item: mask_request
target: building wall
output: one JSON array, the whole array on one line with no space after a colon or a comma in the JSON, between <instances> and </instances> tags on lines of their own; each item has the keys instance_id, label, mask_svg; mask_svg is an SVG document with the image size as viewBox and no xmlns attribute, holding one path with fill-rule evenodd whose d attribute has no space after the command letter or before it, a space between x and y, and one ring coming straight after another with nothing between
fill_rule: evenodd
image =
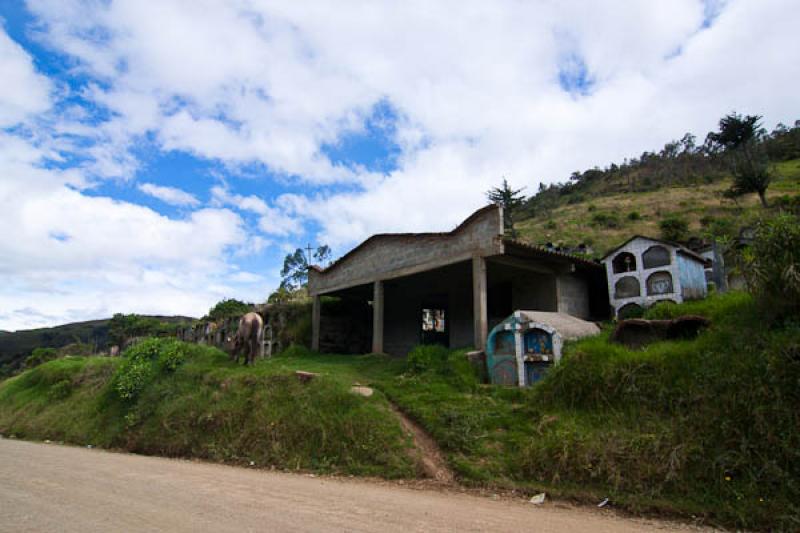
<instances>
[{"instance_id":1,"label":"building wall","mask_svg":"<svg viewBox=\"0 0 800 533\"><path fill-rule=\"evenodd\" d=\"M628 243L613 254L602 261L606 268L609 300L616 316L620 309L626 305L633 303L642 307L648 307L659 301L669 300L678 303L683 301L677 251L676 247L665 244L645 238L637 238ZM661 271L667 272L671 275L673 291L667 294L647 295L647 280L652 274ZM645 269L643 263L642 256L649 248L657 245L664 246L669 252L671 264ZM626 276L633 276L639 281L640 296L621 298L615 298L615 286L617 281ZM636 259L636 267L635 271L615 274L612 267L613 259L618 255L625 252L631 253Z\"/></svg>"},{"instance_id":2,"label":"building wall","mask_svg":"<svg viewBox=\"0 0 800 533\"><path fill-rule=\"evenodd\" d=\"M446 317L450 348L472 347L474 336L471 263L467 262L408 277L384 282L384 350L393 355L403 356L421 342L421 311L426 302L435 306L439 301L447 310ZM523 269L489 263L487 270L489 298L502 284L511 283L511 297L507 308L497 316L489 316L489 330L517 309L548 311L558 311L556 277ZM565 290L571 300L572 308L588 312L588 299L585 282L581 279L569 277Z\"/></svg>"},{"instance_id":3,"label":"building wall","mask_svg":"<svg viewBox=\"0 0 800 533\"><path fill-rule=\"evenodd\" d=\"M707 293L707 285L704 265L693 259L678 254L678 267L680 274L681 293L684 300L702 299L706 297Z\"/></svg>"},{"instance_id":4,"label":"building wall","mask_svg":"<svg viewBox=\"0 0 800 533\"><path fill-rule=\"evenodd\" d=\"M588 281L584 278L570 274L562 275L557 278L557 299L558 305L556 310L579 318L586 319L590 318L590 309ZM541 310L550 310L548 309L538 309Z\"/></svg>"},{"instance_id":5,"label":"building wall","mask_svg":"<svg viewBox=\"0 0 800 533\"><path fill-rule=\"evenodd\" d=\"M557 311L557 292L555 276L550 276L531 272L517 271L512 277L512 311L520 309L527 310Z\"/></svg>"},{"instance_id":6,"label":"building wall","mask_svg":"<svg viewBox=\"0 0 800 533\"><path fill-rule=\"evenodd\" d=\"M502 253L503 247L500 238L503 232L502 211L499 207L493 206L476 213L474 217L449 234L388 235L378 236L368 240L359 248L326 271L321 273L313 270L309 272L309 289L312 294L325 293L342 287L366 283L381 279L388 279L414 273L416 266L425 270L470 259L473 255L491 255Z\"/></svg>"},{"instance_id":7,"label":"building wall","mask_svg":"<svg viewBox=\"0 0 800 533\"><path fill-rule=\"evenodd\" d=\"M446 309L446 320L450 348L471 347L474 341L473 330L471 264L463 263L422 274L389 281L384 283L384 351L392 355L403 356L420 343L422 335L422 308L426 305L436 308L440 306Z\"/></svg>"}]
</instances>

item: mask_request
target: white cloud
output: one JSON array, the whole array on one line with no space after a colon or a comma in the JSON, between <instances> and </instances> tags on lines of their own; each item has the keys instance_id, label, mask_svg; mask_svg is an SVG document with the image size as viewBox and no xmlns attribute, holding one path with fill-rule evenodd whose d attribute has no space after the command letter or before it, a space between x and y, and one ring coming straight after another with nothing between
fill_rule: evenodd
<instances>
[{"instance_id":1,"label":"white cloud","mask_svg":"<svg viewBox=\"0 0 800 533\"><path fill-rule=\"evenodd\" d=\"M258 229L267 234L277 236L287 236L302 233L303 227L300 219L287 214L285 209L272 208L262 199L253 195L245 196L232 193L222 186L215 186L211 188L212 200L215 204L233 206L242 211L248 211L260 215L258 222Z\"/></svg>"},{"instance_id":2,"label":"white cloud","mask_svg":"<svg viewBox=\"0 0 800 533\"><path fill-rule=\"evenodd\" d=\"M193 195L187 192L177 188L164 186L160 186L150 183L142 183L137 186L139 190L168 204L183 207L187 206L191 207L199 205L200 201Z\"/></svg>"},{"instance_id":3,"label":"white cloud","mask_svg":"<svg viewBox=\"0 0 800 533\"><path fill-rule=\"evenodd\" d=\"M180 150L226 162L261 161L274 171L316 184L353 183L348 192L320 191L304 197L305 212L288 213L261 199L262 229L279 236L298 231L298 217L318 222L326 239L349 244L376 230L437 229L450 226L483 201L482 193L505 174L515 187L565 179L571 171L617 160L657 147L688 130L705 134L723 113L735 109L764 114L768 122L791 119L795 109L792 88L800 77L800 53L795 32L800 16L788 0L709 2L686 0L664 3L607 0L588 4L584 2L384 2L306 3L262 1L207 2L189 9L179 0L153 4L122 0L88 9L79 2L33 0L32 6L47 24L49 42L81 59L80 67L108 82L96 96L116 114L104 128L141 134L154 131L165 150ZM374 105L387 101L398 115L395 139L402 149L396 170L384 177L329 160L321 148L349 132L359 132ZM559 87L559 71L572 61L580 61L593 84L581 98ZM103 28L105 38L98 43L86 37L90 28Z\"/></svg>"},{"instance_id":4,"label":"white cloud","mask_svg":"<svg viewBox=\"0 0 800 533\"><path fill-rule=\"evenodd\" d=\"M224 208L196 209L180 219L168 218L146 207L99 196L88 196L69 184L80 183L72 171L65 173L40 167L42 152L18 139L0 133L0 171L5 178L0 181L0 227L13 228L13 232L0 241L0 275L4 281L0 291L0 326L4 329L28 328L72 320L107 317L116 312L163 313L198 316L224 296L236 296L250 300L263 300L278 280L246 273L230 262L232 257L261 251L267 243L263 239L249 235L242 220L236 213Z\"/></svg>"},{"instance_id":5,"label":"white cloud","mask_svg":"<svg viewBox=\"0 0 800 533\"><path fill-rule=\"evenodd\" d=\"M31 58L24 49L10 39L0 25L0 80L0 127L8 127L22 121L32 115L46 111L50 106L49 92L52 88L49 80L35 71Z\"/></svg>"}]
</instances>

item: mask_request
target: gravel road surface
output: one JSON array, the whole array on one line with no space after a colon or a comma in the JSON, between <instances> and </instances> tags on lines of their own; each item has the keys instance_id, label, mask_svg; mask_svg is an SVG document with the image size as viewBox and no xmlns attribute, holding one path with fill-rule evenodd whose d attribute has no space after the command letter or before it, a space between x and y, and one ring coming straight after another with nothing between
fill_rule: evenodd
<instances>
[{"instance_id":1,"label":"gravel road surface","mask_svg":"<svg viewBox=\"0 0 800 533\"><path fill-rule=\"evenodd\" d=\"M503 497L497 499L452 491L414 488L390 482L319 477L136 455L0 438L0 531L83 531L165 531L176 532L217 531L377 531L381 532L444 531L529 531L566 533L695 530L682 524L624 518L605 511L548 502L540 507L523 500Z\"/></svg>"}]
</instances>

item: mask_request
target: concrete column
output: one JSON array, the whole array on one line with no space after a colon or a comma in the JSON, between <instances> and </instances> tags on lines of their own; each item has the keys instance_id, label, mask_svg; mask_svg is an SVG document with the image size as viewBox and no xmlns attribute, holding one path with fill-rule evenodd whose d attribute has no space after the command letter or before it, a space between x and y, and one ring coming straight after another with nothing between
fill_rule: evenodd
<instances>
[{"instance_id":1,"label":"concrete column","mask_svg":"<svg viewBox=\"0 0 800 533\"><path fill-rule=\"evenodd\" d=\"M373 309L373 326L372 353L383 353L384 348L383 344L384 334L384 290L383 281L379 280L374 282Z\"/></svg>"},{"instance_id":2,"label":"concrete column","mask_svg":"<svg viewBox=\"0 0 800 533\"><path fill-rule=\"evenodd\" d=\"M321 312L321 303L319 295L314 295L312 301L312 336L311 347L312 351L319 351Z\"/></svg>"},{"instance_id":3,"label":"concrete column","mask_svg":"<svg viewBox=\"0 0 800 533\"><path fill-rule=\"evenodd\" d=\"M473 307L474 329L474 344L476 350L485 350L486 341L488 334L487 287L487 271L485 258L480 256L473 256L472 278L473 284Z\"/></svg>"}]
</instances>

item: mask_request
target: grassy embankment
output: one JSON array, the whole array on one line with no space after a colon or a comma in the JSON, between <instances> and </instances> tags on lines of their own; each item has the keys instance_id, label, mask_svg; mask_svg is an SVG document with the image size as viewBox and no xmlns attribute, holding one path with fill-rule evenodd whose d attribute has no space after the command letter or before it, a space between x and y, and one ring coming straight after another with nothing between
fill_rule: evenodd
<instances>
[{"instance_id":1,"label":"grassy embankment","mask_svg":"<svg viewBox=\"0 0 800 533\"><path fill-rule=\"evenodd\" d=\"M303 384L292 372L297 368L313 368L290 357L275 358L248 369L231 363L225 354L216 349L162 340L179 346L184 362L171 371L163 360L153 361L152 369L125 371L126 358L70 357L49 362L0 383L0 430L4 435L121 449L138 453L201 458L216 461L314 471L395 478L415 476L414 463L407 452L410 445L380 392L367 399L349 392L355 370L343 368Z\"/></svg>"},{"instance_id":2,"label":"grassy embankment","mask_svg":"<svg viewBox=\"0 0 800 533\"><path fill-rule=\"evenodd\" d=\"M521 239L540 244L548 242L575 245L583 242L591 245L599 257L634 234L656 237L660 236L659 221L674 215L683 218L689 223L689 235L702 235L704 231L727 229L735 233L740 227L753 224L764 212L756 194L746 195L735 203L724 198L722 193L731 187L731 178L688 186L667 187L647 192L636 192L584 194L587 199L574 203L565 203L549 211L521 221L515 225ZM800 195L800 160L796 159L775 164L775 178L766 194L774 206L780 197Z\"/></svg>"},{"instance_id":3,"label":"grassy embankment","mask_svg":"<svg viewBox=\"0 0 800 533\"><path fill-rule=\"evenodd\" d=\"M766 329L750 296L735 293L705 301L648 310L649 316L670 316L686 312L710 316L714 325L694 340L656 343L638 351L608 343L606 334L569 345L563 363L540 384L527 390L479 385L460 354L421 350L408 363L377 356L329 356L293 350L248 369L231 366L219 352L192 346L184 364L172 373L161 373L144 387L136 402L126 403L113 397L114 372L119 362L107 359L68 359L47 363L0 384L0 431L26 437L95 444L144 452L320 470L396 477L414 475L400 428L385 409L387 397L424 426L440 445L463 484L533 491L546 490L552 495L596 502L608 496L613 504L635 511L652 511L702 517L712 523L741 527L795 529L800 522L800 327L796 322ZM351 395L347 388L357 381L379 389L371 399ZM297 368L322 373L309 384L300 384L291 373Z\"/></svg>"}]
</instances>

